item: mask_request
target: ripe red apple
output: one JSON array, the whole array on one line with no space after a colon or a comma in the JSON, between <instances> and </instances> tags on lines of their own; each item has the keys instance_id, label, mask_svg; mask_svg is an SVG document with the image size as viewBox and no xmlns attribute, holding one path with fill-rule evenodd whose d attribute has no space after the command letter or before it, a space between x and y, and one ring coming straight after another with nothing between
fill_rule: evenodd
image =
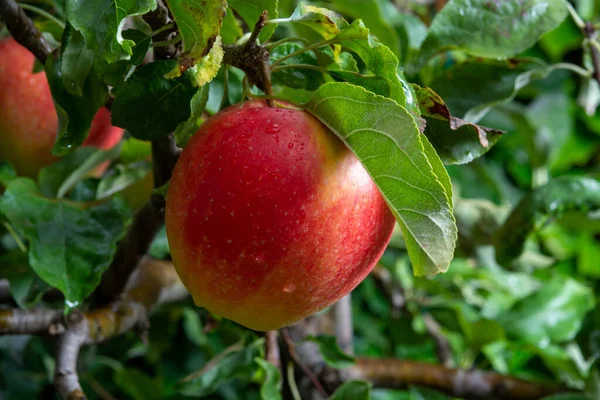
<instances>
[{"instance_id":1,"label":"ripe red apple","mask_svg":"<svg viewBox=\"0 0 600 400\"><path fill-rule=\"evenodd\" d=\"M394 218L381 194L355 155L327 128L311 115L287 104L269 109L263 101L250 101L228 108L207 120L184 149L175 168L168 192L166 212L166 227L173 261L178 273L197 304L254 330L273 330L300 320L332 304L356 287L372 269L388 243L394 226Z\"/></svg>"},{"instance_id":2,"label":"ripe red apple","mask_svg":"<svg viewBox=\"0 0 600 400\"><path fill-rule=\"evenodd\" d=\"M53 103L45 72L33 73L34 55L11 38L0 41L0 160L11 162L19 175L35 177L41 168L57 160L50 152L54 143L58 126L58 118ZM116 145L123 137L123 129L110 125L110 112L104 106L97 113L92 123L88 137L83 145L109 149ZM106 168L107 164L95 171L99 176Z\"/></svg>"}]
</instances>

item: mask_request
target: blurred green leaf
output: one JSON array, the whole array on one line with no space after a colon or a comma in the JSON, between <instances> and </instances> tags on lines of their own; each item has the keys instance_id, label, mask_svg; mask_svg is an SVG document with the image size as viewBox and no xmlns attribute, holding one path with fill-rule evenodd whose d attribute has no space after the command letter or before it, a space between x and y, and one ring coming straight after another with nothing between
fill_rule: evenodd
<instances>
[{"instance_id":1,"label":"blurred green leaf","mask_svg":"<svg viewBox=\"0 0 600 400\"><path fill-rule=\"evenodd\" d=\"M134 400L157 400L163 398L161 391L161 385L156 381L140 370L135 368L128 367L118 369L114 377L115 383Z\"/></svg>"},{"instance_id":2,"label":"blurred green leaf","mask_svg":"<svg viewBox=\"0 0 600 400\"><path fill-rule=\"evenodd\" d=\"M551 343L558 343L573 339L581 327L584 315L594 307L594 297L592 289L570 278L562 276L558 276L545 284L542 289L528 297L519 301L513 308L498 318L500 322L511 337L519 338L528 342L537 344L542 347Z\"/></svg>"},{"instance_id":3,"label":"blurred green leaf","mask_svg":"<svg viewBox=\"0 0 600 400\"><path fill-rule=\"evenodd\" d=\"M256 358L255 360L264 374L264 378L262 382L260 392L262 400L282 400L281 390L282 384L280 370L275 366L266 360L261 358Z\"/></svg>"},{"instance_id":4,"label":"blurred green leaf","mask_svg":"<svg viewBox=\"0 0 600 400\"><path fill-rule=\"evenodd\" d=\"M0 276L9 281L10 285L11 295L19 307L26 308L36 305L41 299L48 287L43 281L41 281L29 265L27 253L17 250L9 253L0 255Z\"/></svg>"},{"instance_id":5,"label":"blurred green leaf","mask_svg":"<svg viewBox=\"0 0 600 400\"><path fill-rule=\"evenodd\" d=\"M17 175L15 169L8 162L2 161L0 163L0 187L2 186L6 186L13 180L17 177Z\"/></svg>"},{"instance_id":6,"label":"blurred green leaf","mask_svg":"<svg viewBox=\"0 0 600 400\"><path fill-rule=\"evenodd\" d=\"M68 305L73 307L81 303L93 290L99 284L102 274L109 266L116 249L116 244L124 234L126 222L130 216L126 207L119 202L111 201L96 205L77 204L64 200L55 200L44 198L31 180L23 178L12 181L0 201L0 210L8 219L15 229L29 241L29 262L33 270L46 282L62 292Z\"/></svg>"},{"instance_id":7,"label":"blurred green leaf","mask_svg":"<svg viewBox=\"0 0 600 400\"><path fill-rule=\"evenodd\" d=\"M136 163L131 163L125 166L119 165L103 176L98 185L96 193L96 198L99 200L109 197L127 188L146 177L146 175L152 171L152 166L150 162L146 161L141 161Z\"/></svg>"},{"instance_id":8,"label":"blurred green leaf","mask_svg":"<svg viewBox=\"0 0 600 400\"><path fill-rule=\"evenodd\" d=\"M86 43L82 34L67 23L63 35L61 49L61 73L64 89L71 94L79 97L83 96L83 92L84 84L91 69L94 63L95 53Z\"/></svg>"},{"instance_id":9,"label":"blurred green leaf","mask_svg":"<svg viewBox=\"0 0 600 400\"><path fill-rule=\"evenodd\" d=\"M428 275L445 271L452 257L456 239L456 226L452 215L451 190L446 172L438 160L439 166L432 161L438 156L423 143L413 118L404 108L390 100L373 94L355 86L343 83L328 83L319 88L305 107L339 136L357 155L380 189L402 227L416 275ZM401 170L418 172L419 175L408 174L398 175Z\"/></svg>"},{"instance_id":10,"label":"blurred green leaf","mask_svg":"<svg viewBox=\"0 0 600 400\"><path fill-rule=\"evenodd\" d=\"M264 344L264 339L259 339L252 342L241 342L230 347L207 363L202 369L189 375L180 382L178 386L178 391L185 396L192 396L196 397L205 396L215 392L219 387L235 378L239 378L250 379L256 369L257 365L255 359L262 356Z\"/></svg>"},{"instance_id":11,"label":"blurred green leaf","mask_svg":"<svg viewBox=\"0 0 600 400\"><path fill-rule=\"evenodd\" d=\"M356 380L343 383L333 394L328 400L369 400L371 395L371 390L372 384L365 381L361 381Z\"/></svg>"},{"instance_id":12,"label":"blurred green leaf","mask_svg":"<svg viewBox=\"0 0 600 400\"><path fill-rule=\"evenodd\" d=\"M586 177L572 177L567 176L553 179L546 185L526 195L513 210L495 237L496 257L500 263L508 262L521 254L525 240L531 231L542 225L550 218L554 219L569 211L577 211L588 214L597 213L600 208L600 182Z\"/></svg>"},{"instance_id":13,"label":"blurred green leaf","mask_svg":"<svg viewBox=\"0 0 600 400\"><path fill-rule=\"evenodd\" d=\"M277 19L276 22L281 23L285 23L290 22L302 24L310 28L321 35L324 39L330 39L340 32L338 25L346 27L347 23L342 16L328 9L311 5L300 3L290 17Z\"/></svg>"},{"instance_id":14,"label":"blurred green leaf","mask_svg":"<svg viewBox=\"0 0 600 400\"><path fill-rule=\"evenodd\" d=\"M309 336L307 339L317 344L326 364L332 368L341 369L350 367L355 363L355 359L342 351L338 345L335 336L321 335L319 336Z\"/></svg>"},{"instance_id":15,"label":"blurred green leaf","mask_svg":"<svg viewBox=\"0 0 600 400\"><path fill-rule=\"evenodd\" d=\"M565 0L509 0L498 2L483 0L454 0L446 5L436 16L421 47L421 51L416 67L418 68L435 55L445 51L459 49L475 56L490 58L513 57L534 45L540 36L558 26L567 17L567 9Z\"/></svg>"}]
</instances>

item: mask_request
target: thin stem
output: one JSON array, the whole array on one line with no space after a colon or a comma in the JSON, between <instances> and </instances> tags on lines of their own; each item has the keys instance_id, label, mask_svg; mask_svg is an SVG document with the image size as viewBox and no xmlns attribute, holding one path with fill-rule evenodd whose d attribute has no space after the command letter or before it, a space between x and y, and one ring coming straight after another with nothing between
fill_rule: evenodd
<instances>
[{"instance_id":1,"label":"thin stem","mask_svg":"<svg viewBox=\"0 0 600 400\"><path fill-rule=\"evenodd\" d=\"M3 222L3 226L5 227L16 243L19 248L22 252L27 252L27 248L21 238L18 234L13 228L11 224L7 222Z\"/></svg>"},{"instance_id":2,"label":"thin stem","mask_svg":"<svg viewBox=\"0 0 600 400\"><path fill-rule=\"evenodd\" d=\"M35 13L57 24L57 25L63 29L65 28L65 23L46 11L42 9L32 5L24 3L18 3L19 6L24 9Z\"/></svg>"},{"instance_id":3,"label":"thin stem","mask_svg":"<svg viewBox=\"0 0 600 400\"><path fill-rule=\"evenodd\" d=\"M248 39L244 46L246 49L255 44L261 31L264 27L266 22L268 19L268 11L264 9L255 25L250 37Z\"/></svg>"},{"instance_id":4,"label":"thin stem","mask_svg":"<svg viewBox=\"0 0 600 400\"><path fill-rule=\"evenodd\" d=\"M321 67L308 64L287 64L283 65L279 65L273 68L271 68L271 72L273 73L279 71L289 69L308 69L327 73L328 71L324 68Z\"/></svg>"},{"instance_id":5,"label":"thin stem","mask_svg":"<svg viewBox=\"0 0 600 400\"><path fill-rule=\"evenodd\" d=\"M154 31L150 34L150 37L153 37L167 30L174 28L174 23L170 23Z\"/></svg>"},{"instance_id":6,"label":"thin stem","mask_svg":"<svg viewBox=\"0 0 600 400\"><path fill-rule=\"evenodd\" d=\"M574 8L569 2L565 2L567 5L568 10L571 16L571 17L575 23L580 29L584 29L586 25L586 24Z\"/></svg>"},{"instance_id":7,"label":"thin stem","mask_svg":"<svg viewBox=\"0 0 600 400\"><path fill-rule=\"evenodd\" d=\"M245 94L244 98L247 97L251 99L255 99L270 100L278 101L292 104L293 105L299 109L303 109L303 107L302 106L287 99L274 95L268 96L270 95L258 95L254 94L249 91Z\"/></svg>"},{"instance_id":8,"label":"thin stem","mask_svg":"<svg viewBox=\"0 0 600 400\"><path fill-rule=\"evenodd\" d=\"M311 43L307 39L295 37L289 37L291 38L286 38L267 44L266 47L269 51L278 46L286 43L293 42L301 42L305 44L305 45L309 45Z\"/></svg>"},{"instance_id":9,"label":"thin stem","mask_svg":"<svg viewBox=\"0 0 600 400\"><path fill-rule=\"evenodd\" d=\"M583 77L589 78L592 74L592 72L581 67L577 65L569 63L557 63L553 65L548 69L551 71L559 69L568 70L573 72Z\"/></svg>"},{"instance_id":10,"label":"thin stem","mask_svg":"<svg viewBox=\"0 0 600 400\"><path fill-rule=\"evenodd\" d=\"M262 60L259 65L260 74L262 78L264 91L267 96L273 96L273 92L271 80L271 72L269 66L268 61ZM266 102L269 107L274 107L273 100L267 97Z\"/></svg>"},{"instance_id":11,"label":"thin stem","mask_svg":"<svg viewBox=\"0 0 600 400\"><path fill-rule=\"evenodd\" d=\"M224 76L224 82L222 99L219 107L219 111L223 109L228 103L229 105L229 97L228 91L229 93L228 86L228 78L229 72L228 65L224 65L224 72L223 70Z\"/></svg>"},{"instance_id":12,"label":"thin stem","mask_svg":"<svg viewBox=\"0 0 600 400\"><path fill-rule=\"evenodd\" d=\"M287 364L287 376L289 388L291 393L294 400L301 400L301 396L296 383L294 373L294 366L293 362L289 361Z\"/></svg>"},{"instance_id":13,"label":"thin stem","mask_svg":"<svg viewBox=\"0 0 600 400\"><path fill-rule=\"evenodd\" d=\"M182 39L182 35L178 35L174 38L169 40L153 42L152 45L153 48L158 47L165 47L179 43Z\"/></svg>"},{"instance_id":14,"label":"thin stem","mask_svg":"<svg viewBox=\"0 0 600 400\"><path fill-rule=\"evenodd\" d=\"M277 60L271 65L271 69L277 66L286 60L302 54L307 51L313 50L322 47L326 46L335 42L336 38L332 38L332 39L320 41L305 47L289 54Z\"/></svg>"}]
</instances>

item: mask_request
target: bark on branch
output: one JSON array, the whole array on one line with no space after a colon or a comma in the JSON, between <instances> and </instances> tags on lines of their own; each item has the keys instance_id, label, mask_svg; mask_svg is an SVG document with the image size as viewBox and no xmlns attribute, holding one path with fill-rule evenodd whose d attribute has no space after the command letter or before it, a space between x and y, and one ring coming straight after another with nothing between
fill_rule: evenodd
<instances>
[{"instance_id":1,"label":"bark on branch","mask_svg":"<svg viewBox=\"0 0 600 400\"><path fill-rule=\"evenodd\" d=\"M566 391L564 387L557 386L553 384L530 382L495 373L478 370L468 370L449 368L440 365L395 359L358 358L354 366L342 372L342 379L359 379L371 381L375 387L390 388L402 388L412 385L417 385L431 387L446 393L452 396L465 398L471 400L499 400L503 399L520 400L531 400Z\"/></svg>"},{"instance_id":2,"label":"bark on branch","mask_svg":"<svg viewBox=\"0 0 600 400\"><path fill-rule=\"evenodd\" d=\"M15 0L2 0L0 3L0 19L3 20L14 39L20 44L32 52L39 61L44 63L51 51L50 47L30 18L25 13L23 9L19 6Z\"/></svg>"}]
</instances>

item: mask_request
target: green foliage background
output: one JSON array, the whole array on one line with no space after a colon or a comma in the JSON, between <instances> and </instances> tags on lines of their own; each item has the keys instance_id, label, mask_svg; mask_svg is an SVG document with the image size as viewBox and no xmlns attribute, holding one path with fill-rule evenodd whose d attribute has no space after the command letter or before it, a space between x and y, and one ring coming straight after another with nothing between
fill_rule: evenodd
<instances>
[{"instance_id":1,"label":"green foliage background","mask_svg":"<svg viewBox=\"0 0 600 400\"><path fill-rule=\"evenodd\" d=\"M589 44L562 0L451 0L439 13L421 2L378 0L327 0L298 4L293 0L229 1L226 15L216 14L226 4L215 0L209 13L187 9L191 2L170 2L176 21L187 20L196 30L182 32L184 49L196 60L205 56L207 38L219 31L224 44L234 44L266 8L275 21L259 37L265 42L300 36L303 40L277 44L271 50L275 95L305 105L355 151L394 208L400 225L377 268L389 275L392 288L402 288L405 303L400 310L375 274L366 278L352 294L356 354L438 363L434 339L428 334L424 318L434 317L451 346L453 366L491 370L529 380L561 383L583 394L559 397L564 400L600 398L600 315L597 308L600 266L600 86L592 78ZM0 164L0 184L6 188L0 200L0 277L10 280L15 303L24 308L40 305L42 296L52 287L62 290L69 309L85 303L108 266L134 212L121 200L121 191L144 177L149 168L149 141L176 130L178 142L184 144L201 121L203 110L210 114L242 100L245 90L260 97L260 90L246 88L242 71L210 61L174 77L167 74L178 67L176 61L159 61L138 68L150 44L150 28L138 19L120 38L116 33L123 18L142 14L154 7L154 1L98 1L96 10L84 1L57 0L32 3L69 23L64 27L33 12L39 27L56 46L62 39L61 58L50 58L45 66L62 124L54 153L66 157L41 171L37 181L15 177L10 165ZM281 376L264 360L263 339L242 327L193 306L191 300L158 309L145 336L132 332L103 344L84 348L80 357L81 382L90 398L100 398L103 390L120 399L176 399L189 396L213 399L277 399ZM53 343L39 336L0 336L0 399L52 398ZM121 146L109 153L76 148L85 138L90 120L106 96L107 84L114 88L113 122L129 130ZM403 391L372 389L367 383L353 382L340 389L333 399L447 399L443 394L415 386ZM592 0L578 0L571 3L582 19L600 24L600 7ZM353 362L339 353L326 337L318 340L328 363L340 368ZM169 259L168 243L163 229L150 248L154 258ZM86 178L86 173L106 159L113 163L102 179ZM296 53L303 46L325 41L332 45L315 52ZM218 356L197 380L180 381ZM208 85L198 88L199 77L214 77ZM380 175L410 182L388 184ZM66 243L75 243L66 254L57 250ZM417 172L425 176L411 192ZM39 224L47 224L46 237L40 237ZM81 206L100 199L107 201L94 207ZM316 6L339 12L343 18ZM360 100L362 107L347 105ZM429 204L422 191L433 197ZM64 307L62 302L44 305Z\"/></svg>"}]
</instances>

